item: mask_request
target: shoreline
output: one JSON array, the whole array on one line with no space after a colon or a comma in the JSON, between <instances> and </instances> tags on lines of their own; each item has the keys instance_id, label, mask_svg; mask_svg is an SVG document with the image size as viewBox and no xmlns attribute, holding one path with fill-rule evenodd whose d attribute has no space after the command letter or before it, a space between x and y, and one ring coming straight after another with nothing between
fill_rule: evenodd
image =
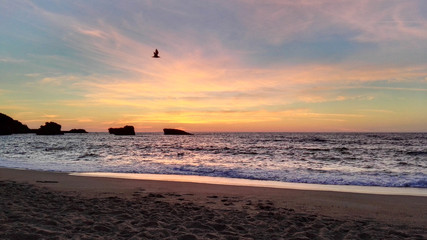
<instances>
[{"instance_id":1,"label":"shoreline","mask_svg":"<svg viewBox=\"0 0 427 240\"><path fill-rule=\"evenodd\" d=\"M420 196L386 195L340 192L245 186L240 186L187 182L80 176L71 175L64 173L0 168L0 201L0 228L4 233L0 237L6 239L24 239L34 233L41 238L47 233L65 240L76 234L82 238L100 238L130 239L131 235L138 239L277 239L303 239L321 236L320 239L368 238L375 239L426 239L427 212L426 197ZM22 224L30 226L27 230L23 230ZM16 238L14 234L21 234Z\"/></svg>"},{"instance_id":2,"label":"shoreline","mask_svg":"<svg viewBox=\"0 0 427 240\"><path fill-rule=\"evenodd\" d=\"M286 189L320 191L355 193L385 195L393 195L418 196L427 197L427 188L395 187L365 186L347 185L336 185L320 184L300 183L284 182L264 180L242 179L236 178L216 177L192 175L159 174L129 173L96 172L82 172L80 173L69 173L70 175L75 176L97 177L106 178L131 179L138 180L170 181L171 182L186 182L207 184L224 185L238 186L271 188Z\"/></svg>"}]
</instances>

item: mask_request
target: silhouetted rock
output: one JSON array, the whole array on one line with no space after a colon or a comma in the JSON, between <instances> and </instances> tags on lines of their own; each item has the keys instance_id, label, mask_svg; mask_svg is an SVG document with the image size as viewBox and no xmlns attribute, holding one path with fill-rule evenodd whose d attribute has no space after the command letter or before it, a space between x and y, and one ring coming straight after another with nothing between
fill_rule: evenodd
<instances>
[{"instance_id":1,"label":"silhouetted rock","mask_svg":"<svg viewBox=\"0 0 427 240\"><path fill-rule=\"evenodd\" d=\"M36 134L39 135L60 135L64 134L61 130L61 125L58 124L54 122L46 122L45 125L41 126L40 127L37 131Z\"/></svg>"},{"instance_id":2,"label":"silhouetted rock","mask_svg":"<svg viewBox=\"0 0 427 240\"><path fill-rule=\"evenodd\" d=\"M165 135L194 135L192 134L182 130L176 129L165 128L164 130L163 128L164 134Z\"/></svg>"},{"instance_id":3,"label":"silhouetted rock","mask_svg":"<svg viewBox=\"0 0 427 240\"><path fill-rule=\"evenodd\" d=\"M135 135L134 127L132 126L126 126L122 128L109 128L108 130L110 134L121 135Z\"/></svg>"},{"instance_id":4,"label":"silhouetted rock","mask_svg":"<svg viewBox=\"0 0 427 240\"><path fill-rule=\"evenodd\" d=\"M31 133L31 131L27 126L16 120L15 120L8 116L4 114L0 113L0 135L7 135L21 133Z\"/></svg>"},{"instance_id":5,"label":"silhouetted rock","mask_svg":"<svg viewBox=\"0 0 427 240\"><path fill-rule=\"evenodd\" d=\"M65 133L89 133L84 129L72 129L69 131L65 131Z\"/></svg>"}]
</instances>

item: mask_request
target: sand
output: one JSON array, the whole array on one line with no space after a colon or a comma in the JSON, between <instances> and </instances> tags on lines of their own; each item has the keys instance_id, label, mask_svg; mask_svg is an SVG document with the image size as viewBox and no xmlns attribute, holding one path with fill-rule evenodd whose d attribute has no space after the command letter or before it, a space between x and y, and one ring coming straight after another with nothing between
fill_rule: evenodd
<instances>
[{"instance_id":1,"label":"sand","mask_svg":"<svg viewBox=\"0 0 427 240\"><path fill-rule=\"evenodd\" d=\"M46 172L0 168L0 239L270 239L427 239L427 197L417 196L400 196L286 189L159 181L104 178L73 176L63 173Z\"/></svg>"}]
</instances>

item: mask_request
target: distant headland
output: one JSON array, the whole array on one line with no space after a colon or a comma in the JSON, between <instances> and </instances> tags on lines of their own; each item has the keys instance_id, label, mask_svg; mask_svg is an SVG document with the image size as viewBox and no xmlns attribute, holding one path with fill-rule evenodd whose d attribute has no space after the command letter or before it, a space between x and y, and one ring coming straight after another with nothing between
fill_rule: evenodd
<instances>
[{"instance_id":1,"label":"distant headland","mask_svg":"<svg viewBox=\"0 0 427 240\"><path fill-rule=\"evenodd\" d=\"M33 130L29 129L27 125L25 125L18 121L13 119L10 117L4 114L0 113L0 135L7 135L25 133L35 133L35 130Z\"/></svg>"},{"instance_id":2,"label":"distant headland","mask_svg":"<svg viewBox=\"0 0 427 240\"><path fill-rule=\"evenodd\" d=\"M68 131L61 131L61 125L57 123L53 122L47 122L38 129L31 129L26 125L22 124L21 122L10 117L0 112L0 135L23 134L34 133L38 135L62 135L65 133L87 133L87 131L83 129L72 129Z\"/></svg>"}]
</instances>

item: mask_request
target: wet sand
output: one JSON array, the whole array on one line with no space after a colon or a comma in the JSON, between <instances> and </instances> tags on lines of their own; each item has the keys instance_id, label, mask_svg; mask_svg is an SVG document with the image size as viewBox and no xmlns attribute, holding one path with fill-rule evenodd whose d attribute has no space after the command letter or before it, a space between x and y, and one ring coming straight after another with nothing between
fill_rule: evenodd
<instances>
[{"instance_id":1,"label":"wet sand","mask_svg":"<svg viewBox=\"0 0 427 240\"><path fill-rule=\"evenodd\" d=\"M427 197L417 196L402 196L302 190L192 183L71 176L64 173L43 172L0 168L0 239L272 239L427 239Z\"/></svg>"}]
</instances>

